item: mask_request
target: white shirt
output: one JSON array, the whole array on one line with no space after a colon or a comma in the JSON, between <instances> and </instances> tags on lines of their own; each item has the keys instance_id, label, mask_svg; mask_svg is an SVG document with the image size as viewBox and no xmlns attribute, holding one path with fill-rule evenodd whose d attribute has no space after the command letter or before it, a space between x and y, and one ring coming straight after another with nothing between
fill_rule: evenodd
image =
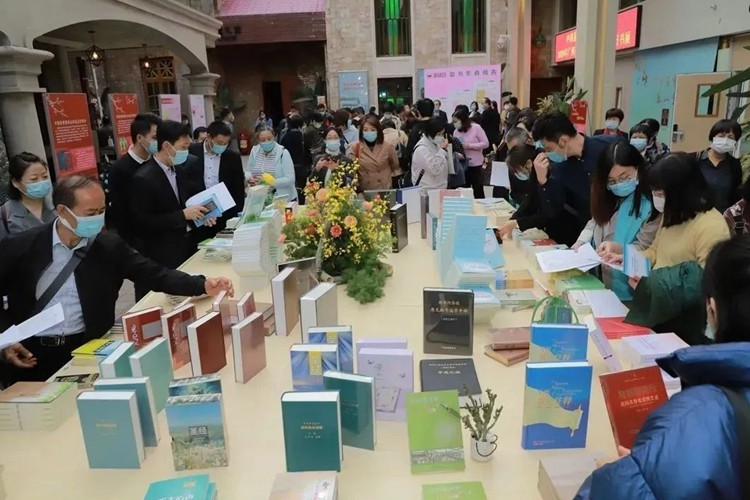
<instances>
[{"instance_id":1,"label":"white shirt","mask_svg":"<svg viewBox=\"0 0 750 500\"><path fill-rule=\"evenodd\" d=\"M208 148L208 146L204 141L204 181L206 189L208 189L219 184L219 174L221 155L216 154Z\"/></svg>"},{"instance_id":2,"label":"white shirt","mask_svg":"<svg viewBox=\"0 0 750 500\"><path fill-rule=\"evenodd\" d=\"M150 159L150 155L145 159L140 158L133 150L133 146L131 146L128 150L128 154L129 154L131 158L139 164L143 164L144 163Z\"/></svg>"},{"instance_id":3,"label":"white shirt","mask_svg":"<svg viewBox=\"0 0 750 500\"><path fill-rule=\"evenodd\" d=\"M37 334L41 336L68 335L82 333L86 330L74 273L71 274L46 306L45 310L60 303L63 309L65 318L64 322ZM63 244L58 233L59 218L53 223L52 248L52 262L42 274L39 279L36 286L36 296L37 300L45 292L73 256L74 251L87 245L89 240L84 238L72 249Z\"/></svg>"},{"instance_id":4,"label":"white shirt","mask_svg":"<svg viewBox=\"0 0 750 500\"><path fill-rule=\"evenodd\" d=\"M176 172L174 168L164 164L155 157L154 158L156 163L160 166L168 180L176 197L179 202L179 196L176 176Z\"/></svg>"}]
</instances>

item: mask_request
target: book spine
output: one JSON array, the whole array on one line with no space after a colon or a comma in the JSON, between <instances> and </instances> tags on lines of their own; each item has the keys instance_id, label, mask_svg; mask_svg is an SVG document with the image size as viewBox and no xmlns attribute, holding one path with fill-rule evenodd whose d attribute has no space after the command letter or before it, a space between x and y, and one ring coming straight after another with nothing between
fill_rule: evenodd
<instances>
[{"instance_id":1,"label":"book spine","mask_svg":"<svg viewBox=\"0 0 750 500\"><path fill-rule=\"evenodd\" d=\"M397 212L391 211L390 214L390 219L392 242L392 253L398 253L399 251L398 230L397 227Z\"/></svg>"}]
</instances>

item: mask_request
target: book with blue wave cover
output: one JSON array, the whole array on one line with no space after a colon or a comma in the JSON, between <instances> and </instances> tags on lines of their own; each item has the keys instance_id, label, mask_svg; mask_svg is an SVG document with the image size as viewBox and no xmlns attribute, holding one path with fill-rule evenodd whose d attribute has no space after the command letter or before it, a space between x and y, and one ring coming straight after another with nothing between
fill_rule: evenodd
<instances>
[{"instance_id":1,"label":"book with blue wave cover","mask_svg":"<svg viewBox=\"0 0 750 500\"><path fill-rule=\"evenodd\" d=\"M523 425L522 432L522 447L529 450L540 449L582 448L586 446L587 429L589 414L592 374L592 366L585 362L556 362L552 363L526 363L526 383L524 395Z\"/></svg>"},{"instance_id":2,"label":"book with blue wave cover","mask_svg":"<svg viewBox=\"0 0 750 500\"><path fill-rule=\"evenodd\" d=\"M334 326L332 327L313 327L308 330L308 342L312 344L334 344L338 345L340 371L347 373L354 373L353 338L353 331L351 326Z\"/></svg>"},{"instance_id":3,"label":"book with blue wave cover","mask_svg":"<svg viewBox=\"0 0 750 500\"><path fill-rule=\"evenodd\" d=\"M342 429L342 440L344 445L365 449L374 450L376 441L375 379L371 377L340 372L326 372L324 376L325 388L330 391L338 391L340 396L341 425Z\"/></svg>"},{"instance_id":4,"label":"book with blue wave cover","mask_svg":"<svg viewBox=\"0 0 750 500\"><path fill-rule=\"evenodd\" d=\"M587 361L588 327L584 324L546 324L537 323L531 324L529 362L547 362L560 361L564 362Z\"/></svg>"},{"instance_id":5,"label":"book with blue wave cover","mask_svg":"<svg viewBox=\"0 0 750 500\"><path fill-rule=\"evenodd\" d=\"M143 500L163 500L180 499L211 500L213 497L209 495L211 481L207 474L200 474L153 482L149 487Z\"/></svg>"},{"instance_id":6,"label":"book with blue wave cover","mask_svg":"<svg viewBox=\"0 0 750 500\"><path fill-rule=\"evenodd\" d=\"M343 456L339 391L321 391L319 392L286 392L281 396L282 418L287 472L322 471L340 471Z\"/></svg>"},{"instance_id":7,"label":"book with blue wave cover","mask_svg":"<svg viewBox=\"0 0 750 500\"><path fill-rule=\"evenodd\" d=\"M156 408L150 381L147 377L135 377L131 378L101 379L95 382L93 386L95 391L135 391L138 408L144 444L147 447L156 447L160 438L159 431Z\"/></svg>"},{"instance_id":8,"label":"book with blue wave cover","mask_svg":"<svg viewBox=\"0 0 750 500\"><path fill-rule=\"evenodd\" d=\"M169 394L169 385L173 378L173 368L171 355L168 341L164 338L159 338L151 342L130 356L130 363L133 376L138 377L149 377L151 384L157 413L164 409Z\"/></svg>"},{"instance_id":9,"label":"book with blue wave cover","mask_svg":"<svg viewBox=\"0 0 750 500\"><path fill-rule=\"evenodd\" d=\"M339 355L338 344L296 344L291 346L290 351L293 385L295 391L320 391L324 390L323 374L327 371L339 371Z\"/></svg>"}]
</instances>

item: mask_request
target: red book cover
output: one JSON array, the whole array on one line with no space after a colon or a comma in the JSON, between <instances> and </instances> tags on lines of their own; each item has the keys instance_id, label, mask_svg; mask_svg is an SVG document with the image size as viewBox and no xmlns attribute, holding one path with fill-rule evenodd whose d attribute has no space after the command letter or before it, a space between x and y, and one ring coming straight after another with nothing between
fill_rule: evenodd
<instances>
[{"instance_id":1,"label":"red book cover","mask_svg":"<svg viewBox=\"0 0 750 500\"><path fill-rule=\"evenodd\" d=\"M595 319L606 338L610 340L620 339L624 337L652 334L652 330L646 327L625 323L625 317L617 317L615 318L597 318Z\"/></svg>"},{"instance_id":2,"label":"red book cover","mask_svg":"<svg viewBox=\"0 0 750 500\"><path fill-rule=\"evenodd\" d=\"M487 356L501 363L506 366L510 366L526 360L529 358L529 349L512 349L494 350L491 345L486 345L484 351Z\"/></svg>"},{"instance_id":3,"label":"red book cover","mask_svg":"<svg viewBox=\"0 0 750 500\"><path fill-rule=\"evenodd\" d=\"M249 317L252 313L256 312L256 306L253 292L248 292L240 298L237 304L237 312L238 320L241 321Z\"/></svg>"},{"instance_id":4,"label":"red book cover","mask_svg":"<svg viewBox=\"0 0 750 500\"><path fill-rule=\"evenodd\" d=\"M133 342L137 349L147 344L153 340L163 335L161 317L163 311L161 307L155 307L124 315L122 318L125 341Z\"/></svg>"},{"instance_id":5,"label":"red book cover","mask_svg":"<svg viewBox=\"0 0 750 500\"><path fill-rule=\"evenodd\" d=\"M627 371L610 373L600 375L600 382L616 445L631 449L639 431L652 411L666 402L668 398L660 368L656 365Z\"/></svg>"},{"instance_id":6,"label":"red book cover","mask_svg":"<svg viewBox=\"0 0 750 500\"><path fill-rule=\"evenodd\" d=\"M511 328L490 328L489 330L491 345L494 350L523 349L529 350L530 340L530 327L513 327Z\"/></svg>"},{"instance_id":7,"label":"red book cover","mask_svg":"<svg viewBox=\"0 0 750 500\"><path fill-rule=\"evenodd\" d=\"M190 363L190 351L188 337L187 327L195 321L197 317L196 309L194 304L189 304L178 308L169 313L162 316L162 326L163 330L168 337L174 371Z\"/></svg>"},{"instance_id":8,"label":"red book cover","mask_svg":"<svg viewBox=\"0 0 750 500\"><path fill-rule=\"evenodd\" d=\"M252 313L249 317L232 327L232 339L235 375L236 382L245 383L266 367L265 329L263 318L260 313Z\"/></svg>"},{"instance_id":9,"label":"red book cover","mask_svg":"<svg viewBox=\"0 0 750 500\"><path fill-rule=\"evenodd\" d=\"M226 365L226 353L221 313L212 312L207 314L188 326L188 335L192 367L194 376L216 373Z\"/></svg>"}]
</instances>

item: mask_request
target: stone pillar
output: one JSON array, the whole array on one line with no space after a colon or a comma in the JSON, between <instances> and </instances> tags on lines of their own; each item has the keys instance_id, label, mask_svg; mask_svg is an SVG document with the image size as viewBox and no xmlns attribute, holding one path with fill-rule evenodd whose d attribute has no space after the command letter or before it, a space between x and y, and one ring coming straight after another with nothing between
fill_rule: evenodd
<instances>
[{"instance_id":1,"label":"stone pillar","mask_svg":"<svg viewBox=\"0 0 750 500\"><path fill-rule=\"evenodd\" d=\"M512 91L519 101L519 107L530 106L531 53L531 39L532 35L531 14L531 8L532 0L508 0L508 31L509 37L508 62L504 76L503 90Z\"/></svg>"},{"instance_id":2,"label":"stone pillar","mask_svg":"<svg viewBox=\"0 0 750 500\"><path fill-rule=\"evenodd\" d=\"M209 73L200 73L202 74L187 75L187 78L190 83L191 89L191 94L200 94L204 96L205 111L207 124L215 121L214 108L214 98L216 94L215 84L220 76L219 74Z\"/></svg>"},{"instance_id":3,"label":"stone pillar","mask_svg":"<svg viewBox=\"0 0 750 500\"><path fill-rule=\"evenodd\" d=\"M41 72L41 63L54 57L52 53L45 51L13 46L0 46L0 121L2 125L9 157L24 151L27 151L45 157L45 150L34 101L34 93L46 92L38 84L38 77Z\"/></svg>"},{"instance_id":4,"label":"stone pillar","mask_svg":"<svg viewBox=\"0 0 750 500\"><path fill-rule=\"evenodd\" d=\"M614 107L616 94L615 77L616 27L618 8L618 0L578 0L576 46L575 77L577 86L588 91L585 98L589 103L589 128L592 129L604 120L604 115L607 109Z\"/></svg>"},{"instance_id":5,"label":"stone pillar","mask_svg":"<svg viewBox=\"0 0 750 500\"><path fill-rule=\"evenodd\" d=\"M69 93L74 92L72 74L68 57L68 49L59 45L55 51L55 55L61 76L64 92Z\"/></svg>"}]
</instances>

